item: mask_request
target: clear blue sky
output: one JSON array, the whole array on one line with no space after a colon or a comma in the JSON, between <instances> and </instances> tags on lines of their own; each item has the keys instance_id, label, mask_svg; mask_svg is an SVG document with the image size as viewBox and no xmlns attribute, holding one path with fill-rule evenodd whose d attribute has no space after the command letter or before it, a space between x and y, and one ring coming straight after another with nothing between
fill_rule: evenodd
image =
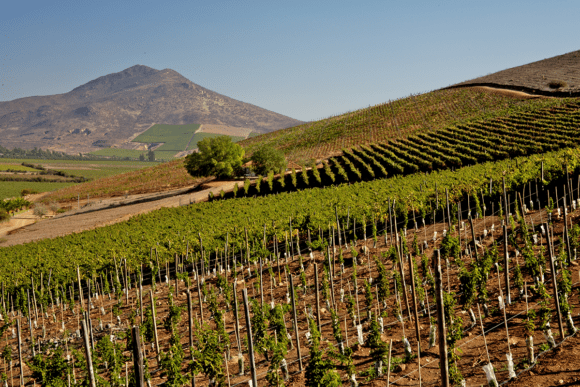
<instances>
[{"instance_id":1,"label":"clear blue sky","mask_svg":"<svg viewBox=\"0 0 580 387\"><path fill-rule=\"evenodd\" d=\"M424 92L511 67L580 49L580 1L321 1L125 1L48 1L19 0L3 2L0 15L0 102L28 96L64 93L95 78L139 64L159 69L174 69L195 83L233 98L302 120L313 120L416 93Z\"/></svg>"}]
</instances>

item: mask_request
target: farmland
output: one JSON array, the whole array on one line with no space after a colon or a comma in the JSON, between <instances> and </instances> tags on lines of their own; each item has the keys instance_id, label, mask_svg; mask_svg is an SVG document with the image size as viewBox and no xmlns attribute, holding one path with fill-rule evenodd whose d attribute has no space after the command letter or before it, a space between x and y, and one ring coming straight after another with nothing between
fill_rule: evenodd
<instances>
[{"instance_id":1,"label":"farmland","mask_svg":"<svg viewBox=\"0 0 580 387\"><path fill-rule=\"evenodd\" d=\"M173 161L155 164L149 163L137 163L142 168L136 168L126 172L112 173L108 176L53 192L43 197L41 201L58 201L56 202L75 200L78 196L83 197L89 196L94 198L99 197L122 196L120 195L154 192L194 185L201 180L192 177L186 172L183 166L183 159L178 159Z\"/></svg>"},{"instance_id":2,"label":"farmland","mask_svg":"<svg viewBox=\"0 0 580 387\"><path fill-rule=\"evenodd\" d=\"M394 104L375 107L295 128L242 141L248 152L264 143L275 144L303 168L298 172L245 182L204 202L177 208L166 208L132 217L128 221L59 238L0 249L0 279L20 313L35 320L22 329L25 335L41 336L40 320L27 305L26 290L39 298L31 303L43 310L61 308L50 322L43 322L48 338L61 338L60 328L75 333L67 345L78 352L62 374L80 380L89 377L81 352L80 307L88 311L87 323L93 323L95 375L115 383L135 377L131 367L124 368L132 347L126 339L135 325L141 328L146 378L153 384L186 384L193 375L197 384L245 384L251 378L260 385L279 385L288 374L284 384L298 387L323 376L343 385L351 380L382 385L387 379L399 385L440 384L445 353L450 361L446 369L453 384L481 385L489 382L481 368L495 366L495 378L503 383L536 364L529 348L544 359L557 347L579 342L575 336L580 308L577 301L576 249L580 247L580 145L577 134L580 123L579 99L518 99L499 94L464 89L440 91L412 97ZM87 192L95 196L163 189L196 183L183 169L183 159L95 181L49 194L45 201L69 200ZM39 339L37 364L45 364L49 344ZM29 365L22 368L26 379L40 378ZM15 338L4 332L12 347L16 346ZM52 356L65 358L68 349ZM237 365L243 358L243 375ZM54 295L62 302L54 307ZM323 163L311 162L321 156Z\"/></svg>"},{"instance_id":3,"label":"farmland","mask_svg":"<svg viewBox=\"0 0 580 387\"><path fill-rule=\"evenodd\" d=\"M247 139L241 142L249 155L258 145L266 143L284 151L287 158L298 163L305 163L312 159L318 160L341 154L341 149L394 139L401 139L412 134L439 129L448 125L455 124L477 119L485 119L509 114L520 109L540 107L558 103L558 101L520 98L473 88L474 89L458 89L440 90L401 99L290 128Z\"/></svg>"},{"instance_id":4,"label":"farmland","mask_svg":"<svg viewBox=\"0 0 580 387\"><path fill-rule=\"evenodd\" d=\"M91 152L90 154L99 156L110 157L125 158L138 159L142 155L147 155L147 151L143 150L130 149L112 148L104 148L96 151Z\"/></svg>"},{"instance_id":5,"label":"farmland","mask_svg":"<svg viewBox=\"0 0 580 387\"><path fill-rule=\"evenodd\" d=\"M92 180L138 170L138 169L151 166L151 163L104 160L79 161L63 160L25 159L10 159L6 158L2 160L2 169L7 170L18 171L17 173L11 174L5 174L0 177L6 180L0 182L0 198L19 196L23 189L39 193L57 190L63 188L75 185L72 179L55 175L41 174L47 171L58 171L70 176ZM45 171L22 165L23 164L39 166L45 169ZM41 179L44 181L24 181L29 180ZM50 177L54 177L53 181L47 181Z\"/></svg>"},{"instance_id":6,"label":"farmland","mask_svg":"<svg viewBox=\"0 0 580 387\"><path fill-rule=\"evenodd\" d=\"M561 188L575 186L580 168L580 150L573 149L424 174L263 197L211 202L139 216L125 223L62 238L3 249L2 279L17 311L9 315L14 320L19 312L37 323L21 318L22 335L38 339L38 364L52 345L47 340L59 336L63 325L73 335L66 348L49 355L62 358L76 350L74 367L70 362L58 377L82 380L89 376L83 364L79 309L87 310L93 329L95 374L110 381L123 380L131 349L126 339L132 325L140 327L146 364L145 375L152 383L184 383L194 374L198 385L207 385L212 378L219 383L245 383L252 377L262 386L284 376L287 363L289 386L304 385L316 366L311 360L319 357L326 362L320 372L335 372L342 384L353 378L384 383L390 373L390 381L405 385L417 383L420 373L423 384L439 383L440 336L448 341L451 380L456 383L465 378L471 386L487 383L481 367L492 362L498 382L508 381L511 368L503 354L512 355L516 374L534 365L524 341L532 335L535 356L552 356L551 347L573 339L578 316L566 323L567 310L575 317L580 309L576 297L577 281L567 282L575 263L564 242L564 218L569 223L571 248L580 247L576 201L580 193L575 187L565 199ZM55 318L43 321L26 303L15 281L29 285L31 274L36 288L38 311L54 313ZM553 282L549 262L551 254L557 254L558 280ZM549 243L540 226L551 218L554 236ZM446 321L448 335L430 335L442 319ZM558 286L563 318L558 320L555 282ZM23 367L24 379L39 378L28 365ZM256 372L250 373L250 342L254 349ZM105 349L113 346L122 357L109 357ZM503 200L501 179L506 178L507 204ZM5 332L5 340L16 349L16 339ZM200 361L192 370L186 367L192 356ZM554 344L544 337L549 321ZM445 205L444 190L448 188L451 211ZM243 357L245 375L239 375L239 358ZM504 315L499 297L506 301L508 320ZM51 270L52 286L48 286L48 266ZM417 344L421 345L421 359L417 357ZM127 378L135 372L129 364ZM508 227L502 232L502 219ZM562 217L566 205L568 218ZM75 275L80 266L80 281Z\"/></svg>"}]
</instances>

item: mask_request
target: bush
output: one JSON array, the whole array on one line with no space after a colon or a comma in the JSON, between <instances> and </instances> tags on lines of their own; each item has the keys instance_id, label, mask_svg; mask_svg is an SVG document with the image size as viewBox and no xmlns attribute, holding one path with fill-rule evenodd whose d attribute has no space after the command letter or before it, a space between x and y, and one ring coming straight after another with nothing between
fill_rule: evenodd
<instances>
[{"instance_id":1,"label":"bush","mask_svg":"<svg viewBox=\"0 0 580 387\"><path fill-rule=\"evenodd\" d=\"M9 220L10 218L10 216L7 211L1 208L0 209L0 222L4 222Z\"/></svg>"},{"instance_id":2,"label":"bush","mask_svg":"<svg viewBox=\"0 0 580 387\"><path fill-rule=\"evenodd\" d=\"M238 144L232 142L230 137L226 136L222 136L214 138L207 138L197 143L199 152L186 156L185 167L189 174L195 177L215 176L219 178L230 177L241 172L242 161L244 156L244 149Z\"/></svg>"},{"instance_id":3,"label":"bush","mask_svg":"<svg viewBox=\"0 0 580 387\"><path fill-rule=\"evenodd\" d=\"M34 215L40 217L41 217L47 214L47 209L44 205L40 204L37 204L34 209L33 212Z\"/></svg>"},{"instance_id":4,"label":"bush","mask_svg":"<svg viewBox=\"0 0 580 387\"><path fill-rule=\"evenodd\" d=\"M38 192L38 191L30 189L23 189L20 194L23 197L32 194L37 194Z\"/></svg>"},{"instance_id":5,"label":"bush","mask_svg":"<svg viewBox=\"0 0 580 387\"><path fill-rule=\"evenodd\" d=\"M551 89L558 89L562 88L567 87L567 83L565 81L559 80L553 80L549 82L548 85Z\"/></svg>"},{"instance_id":6,"label":"bush","mask_svg":"<svg viewBox=\"0 0 580 387\"><path fill-rule=\"evenodd\" d=\"M267 145L263 145L252 154L251 159L252 163L252 168L256 174L265 175L269 175L267 173L281 170L285 170L287 164L283 153L271 146Z\"/></svg>"}]
</instances>

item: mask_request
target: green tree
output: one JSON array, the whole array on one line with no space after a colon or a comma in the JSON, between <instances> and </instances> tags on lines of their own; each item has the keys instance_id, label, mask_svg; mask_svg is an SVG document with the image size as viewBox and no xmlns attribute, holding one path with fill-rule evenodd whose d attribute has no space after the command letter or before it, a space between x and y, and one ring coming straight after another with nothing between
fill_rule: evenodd
<instances>
[{"instance_id":1,"label":"green tree","mask_svg":"<svg viewBox=\"0 0 580 387\"><path fill-rule=\"evenodd\" d=\"M271 171L276 172L281 170L285 171L287 164L284 154L280 151L269 145L263 145L252 154L251 159L253 165L252 167L256 174L267 175Z\"/></svg>"},{"instance_id":2,"label":"green tree","mask_svg":"<svg viewBox=\"0 0 580 387\"><path fill-rule=\"evenodd\" d=\"M244 155L244 150L240 145L232 142L230 137L226 136L211 138L207 138L197 143L199 151L186 157L185 166L187 171L194 177L207 176L215 176L220 178L233 176L241 170L242 162Z\"/></svg>"},{"instance_id":3,"label":"green tree","mask_svg":"<svg viewBox=\"0 0 580 387\"><path fill-rule=\"evenodd\" d=\"M147 160L153 162L151 161L155 161L155 154L153 150L149 150L149 151L147 155Z\"/></svg>"}]
</instances>

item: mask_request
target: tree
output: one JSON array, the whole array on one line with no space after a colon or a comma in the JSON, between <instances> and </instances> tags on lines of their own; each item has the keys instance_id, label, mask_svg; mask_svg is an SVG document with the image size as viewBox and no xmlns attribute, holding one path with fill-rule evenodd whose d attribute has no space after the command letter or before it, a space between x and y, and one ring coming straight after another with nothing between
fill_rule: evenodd
<instances>
[{"instance_id":1,"label":"tree","mask_svg":"<svg viewBox=\"0 0 580 387\"><path fill-rule=\"evenodd\" d=\"M252 168L257 174L266 175L271 171L277 172L280 171L285 171L287 163L283 153L280 151L269 145L263 145L255 151L250 158L253 164Z\"/></svg>"},{"instance_id":2,"label":"tree","mask_svg":"<svg viewBox=\"0 0 580 387\"><path fill-rule=\"evenodd\" d=\"M147 155L148 161L155 161L155 154L153 150L149 150L148 154Z\"/></svg>"},{"instance_id":3,"label":"tree","mask_svg":"<svg viewBox=\"0 0 580 387\"><path fill-rule=\"evenodd\" d=\"M144 155L143 153L139 155L139 161L145 161L145 153Z\"/></svg>"},{"instance_id":4,"label":"tree","mask_svg":"<svg viewBox=\"0 0 580 387\"><path fill-rule=\"evenodd\" d=\"M198 152L187 156L185 163L186 170L194 177L210 176L213 175L220 178L233 176L241 170L242 161L245 153L242 147L238 144L232 142L230 137L226 136L211 138L206 138L198 143Z\"/></svg>"}]
</instances>

